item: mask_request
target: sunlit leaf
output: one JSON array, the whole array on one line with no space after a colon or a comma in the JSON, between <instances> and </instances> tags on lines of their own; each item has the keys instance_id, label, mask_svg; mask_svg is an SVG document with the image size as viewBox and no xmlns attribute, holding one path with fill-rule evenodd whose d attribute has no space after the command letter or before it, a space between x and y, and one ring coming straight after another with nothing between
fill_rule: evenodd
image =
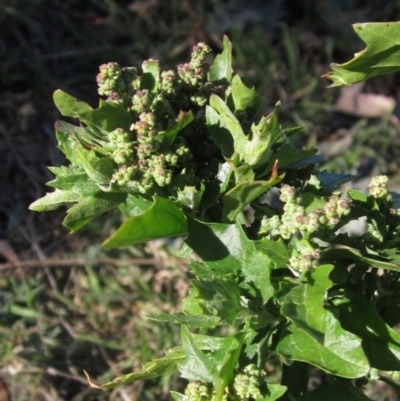
<instances>
[{"instance_id":1,"label":"sunlit leaf","mask_svg":"<svg viewBox=\"0 0 400 401\"><path fill-rule=\"evenodd\" d=\"M366 44L366 48L358 53L356 53L354 58L343 64L331 64L331 70L323 76L333 81L330 87L335 87L353 84L378 75L395 72L400 70L400 53L399 48L400 26L400 22L386 22L384 23L362 23L354 24L353 28L356 33Z\"/></svg>"},{"instance_id":2,"label":"sunlit leaf","mask_svg":"<svg viewBox=\"0 0 400 401\"><path fill-rule=\"evenodd\" d=\"M108 248L113 248L126 246L161 238L186 234L187 230L186 218L182 211L172 202L160 197L155 197L153 205L143 212L142 214L131 217L108 239L103 243L103 247Z\"/></svg>"}]
</instances>

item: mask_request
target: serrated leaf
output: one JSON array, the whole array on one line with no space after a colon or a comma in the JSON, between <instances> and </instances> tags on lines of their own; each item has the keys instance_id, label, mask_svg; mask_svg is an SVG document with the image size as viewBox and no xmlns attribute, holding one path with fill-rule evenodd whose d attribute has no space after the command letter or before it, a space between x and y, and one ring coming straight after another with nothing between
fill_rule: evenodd
<instances>
[{"instance_id":1,"label":"serrated leaf","mask_svg":"<svg viewBox=\"0 0 400 401\"><path fill-rule=\"evenodd\" d=\"M194 117L192 112L191 111L183 112L185 111L180 111L178 118L176 120L176 124L171 128L166 131L163 132L164 139L163 140L163 146L167 147L168 148L172 145L176 137L180 131L193 121Z\"/></svg>"},{"instance_id":2,"label":"serrated leaf","mask_svg":"<svg viewBox=\"0 0 400 401\"><path fill-rule=\"evenodd\" d=\"M58 176L53 180L47 183L46 185L60 189L69 191L85 196L93 195L99 191L99 187L94 182L89 180L87 174L83 173L74 174L70 173L72 174L66 175Z\"/></svg>"},{"instance_id":3,"label":"serrated leaf","mask_svg":"<svg viewBox=\"0 0 400 401\"><path fill-rule=\"evenodd\" d=\"M184 302L183 307L183 311L186 313L196 314L195 311L199 311L203 315L219 317L222 321L232 325L235 321L241 309L240 300L240 289L238 284L234 281L222 280L214 280L211 281L199 280L192 281L192 285L193 289L189 300ZM195 304L197 300L197 305ZM189 307L191 308L189 312Z\"/></svg>"},{"instance_id":4,"label":"serrated leaf","mask_svg":"<svg viewBox=\"0 0 400 401\"><path fill-rule=\"evenodd\" d=\"M235 110L241 110L246 111L248 115L250 120L259 112L262 105L263 101L262 97L253 88L249 88L245 85L243 83L239 75L235 75L232 80L232 89L231 93L234 106Z\"/></svg>"},{"instance_id":5,"label":"serrated leaf","mask_svg":"<svg viewBox=\"0 0 400 401\"><path fill-rule=\"evenodd\" d=\"M182 325L181 328L181 337L182 345L185 355L185 359L179 362L178 367L182 377L190 381L199 380L203 380L207 382L214 381L215 377L212 373L213 364L211 359L209 359L205 353L201 351L195 342L192 335L189 331L186 326Z\"/></svg>"},{"instance_id":6,"label":"serrated leaf","mask_svg":"<svg viewBox=\"0 0 400 401\"><path fill-rule=\"evenodd\" d=\"M168 350L163 358L155 359L152 361L144 364L142 370L118 377L109 382L106 383L99 386L92 383L88 375L89 383L91 387L106 390L133 383L137 381L149 379L174 373L178 370L177 365L179 362L185 359L185 354L182 347L175 347L174 349Z\"/></svg>"},{"instance_id":7,"label":"serrated leaf","mask_svg":"<svg viewBox=\"0 0 400 401\"><path fill-rule=\"evenodd\" d=\"M352 299L347 301L343 301L337 306L339 310L341 323L343 328L361 337L362 339L362 346L370 362L371 366L377 369L387 371L400 371L400 334L396 332L386 324L376 311L373 303L365 301L361 299Z\"/></svg>"},{"instance_id":8,"label":"serrated leaf","mask_svg":"<svg viewBox=\"0 0 400 401\"><path fill-rule=\"evenodd\" d=\"M281 238L277 240L270 240L265 238L255 243L256 249L267 255L273 263L275 268L286 268L289 263L290 254L289 253L289 249L287 245Z\"/></svg>"},{"instance_id":9,"label":"serrated leaf","mask_svg":"<svg viewBox=\"0 0 400 401\"><path fill-rule=\"evenodd\" d=\"M152 240L162 238L173 236L183 235L187 233L187 227L185 215L173 202L160 197L155 197L153 205L141 214L130 218L108 239L101 245L106 248L113 248L127 246Z\"/></svg>"},{"instance_id":10,"label":"serrated leaf","mask_svg":"<svg viewBox=\"0 0 400 401\"><path fill-rule=\"evenodd\" d=\"M222 221L226 222L229 221L234 221L237 215L242 211L244 207L252 202L268 191L272 187L279 183L284 177L284 175L276 177L271 177L271 179L267 181L255 181L249 182L247 181L239 183L224 195L222 199L223 206L222 213Z\"/></svg>"},{"instance_id":11,"label":"serrated leaf","mask_svg":"<svg viewBox=\"0 0 400 401\"><path fill-rule=\"evenodd\" d=\"M354 24L353 28L356 33L365 43L366 47L363 51L356 53L354 58L343 64L331 64L331 70L323 76L333 81L330 87L336 87L350 85L378 75L395 72L400 70L400 58L399 47L400 27L400 22L388 22L386 23L364 23Z\"/></svg>"},{"instance_id":12,"label":"serrated leaf","mask_svg":"<svg viewBox=\"0 0 400 401\"><path fill-rule=\"evenodd\" d=\"M30 205L28 209L40 212L55 210L60 207L68 204L77 202L81 199L81 195L75 192L64 190L56 189L53 193L48 193L43 197L37 200Z\"/></svg>"},{"instance_id":13,"label":"serrated leaf","mask_svg":"<svg viewBox=\"0 0 400 401\"><path fill-rule=\"evenodd\" d=\"M205 189L204 183L201 183L200 190L194 186L185 186L183 190L178 190L178 195L177 200L179 204L187 207L191 209L194 214L200 205Z\"/></svg>"},{"instance_id":14,"label":"serrated leaf","mask_svg":"<svg viewBox=\"0 0 400 401\"><path fill-rule=\"evenodd\" d=\"M251 128L252 134L251 139L247 141L243 156L243 161L256 168L260 167L270 162L272 155L272 147L281 135L281 131L276 114L273 112L266 117L262 117L257 125L253 124Z\"/></svg>"},{"instance_id":15,"label":"serrated leaf","mask_svg":"<svg viewBox=\"0 0 400 401\"><path fill-rule=\"evenodd\" d=\"M74 155L74 162L80 167L84 169L88 177L95 182L101 187L109 188L110 183L111 179L114 172L114 166L112 160L107 156L97 156L95 152L91 150L86 149L81 145L79 143L75 143L73 147Z\"/></svg>"},{"instance_id":16,"label":"serrated leaf","mask_svg":"<svg viewBox=\"0 0 400 401\"><path fill-rule=\"evenodd\" d=\"M241 269L242 261L245 260L247 253L251 253L254 249L253 243L247 238L239 223L233 224L203 223L190 218L188 220L188 237L185 242L191 248L204 260L209 268L222 276L234 274Z\"/></svg>"},{"instance_id":17,"label":"serrated leaf","mask_svg":"<svg viewBox=\"0 0 400 401\"><path fill-rule=\"evenodd\" d=\"M321 320L324 327L324 334L322 343L309 335L303 330L294 326L293 324L288 326L284 331L276 349L277 353L292 360L301 361L306 362L327 372L334 375L346 378L357 378L365 375L370 371L370 366L361 346L361 339L357 336L343 329L337 315L339 314L332 308L326 308L326 312L321 316Z\"/></svg>"},{"instance_id":18,"label":"serrated leaf","mask_svg":"<svg viewBox=\"0 0 400 401\"><path fill-rule=\"evenodd\" d=\"M97 109L94 109L84 102L60 90L54 91L53 99L55 104L63 116L76 118L86 124L93 125L106 131L109 132L119 128L129 131L131 122L131 118L129 113L122 104L115 102L109 102L101 100Z\"/></svg>"},{"instance_id":19,"label":"serrated leaf","mask_svg":"<svg viewBox=\"0 0 400 401\"><path fill-rule=\"evenodd\" d=\"M143 197L139 195L131 194L127 194L126 199L120 203L118 207L124 215L126 217L130 217L137 216L143 213L150 208L153 203L152 201Z\"/></svg>"},{"instance_id":20,"label":"serrated leaf","mask_svg":"<svg viewBox=\"0 0 400 401\"><path fill-rule=\"evenodd\" d=\"M327 291L333 284L329 278L329 274L333 269L333 265L322 265L313 271L307 283L302 283L297 285L290 282L281 281L279 289L273 296L281 306L281 314L291 321L297 328L301 329L321 343L324 341L324 322L323 317L327 311L323 306L323 301L326 296Z\"/></svg>"},{"instance_id":21,"label":"serrated leaf","mask_svg":"<svg viewBox=\"0 0 400 401\"><path fill-rule=\"evenodd\" d=\"M245 262L242 267L242 271L246 282L252 282L256 288L260 291L263 300L263 304L266 304L271 297L274 291L274 289L270 281L270 273L273 267L273 262L267 255L262 253L258 251L256 251L248 255Z\"/></svg>"},{"instance_id":22,"label":"serrated leaf","mask_svg":"<svg viewBox=\"0 0 400 401\"><path fill-rule=\"evenodd\" d=\"M217 95L214 94L210 96L210 105L218 114L218 122L221 128L225 129L230 134L233 139L233 146L236 153L240 155L241 160L244 160L243 154L247 145L248 139L243 130L240 123L236 117L223 100ZM209 117L208 122L209 124L213 122L216 118L215 114L211 114L212 117ZM226 144L227 140L224 137L224 151L229 147ZM221 131L218 135L221 136ZM225 137L229 134L224 134ZM229 158L233 155L228 155ZM208 129L212 129L211 127Z\"/></svg>"},{"instance_id":23,"label":"serrated leaf","mask_svg":"<svg viewBox=\"0 0 400 401\"><path fill-rule=\"evenodd\" d=\"M67 215L63 221L63 225L70 229L72 233L77 231L90 221L104 213L117 207L122 202L126 199L126 194L100 192L95 195L82 199L67 211Z\"/></svg>"},{"instance_id":24,"label":"serrated leaf","mask_svg":"<svg viewBox=\"0 0 400 401\"><path fill-rule=\"evenodd\" d=\"M144 89L148 90L153 93L157 92L159 84L160 78L160 72L159 61L150 59L143 62L142 67L143 72L140 83L140 89Z\"/></svg>"},{"instance_id":25,"label":"serrated leaf","mask_svg":"<svg viewBox=\"0 0 400 401\"><path fill-rule=\"evenodd\" d=\"M183 377L189 380L197 380L201 379L213 383L217 394L224 395L226 387L229 383L232 377L233 372L237 365L244 337L243 333L239 333L233 336L223 337L216 337L194 334L190 333L185 326L182 326L182 343L187 357L184 361L179 363L179 369Z\"/></svg>"},{"instance_id":26,"label":"serrated leaf","mask_svg":"<svg viewBox=\"0 0 400 401\"><path fill-rule=\"evenodd\" d=\"M224 35L223 40L223 49L222 53L216 56L213 63L210 68L208 74L208 80L216 84L228 84L231 82L233 73L232 64L232 47L231 43L226 35Z\"/></svg>"}]
</instances>

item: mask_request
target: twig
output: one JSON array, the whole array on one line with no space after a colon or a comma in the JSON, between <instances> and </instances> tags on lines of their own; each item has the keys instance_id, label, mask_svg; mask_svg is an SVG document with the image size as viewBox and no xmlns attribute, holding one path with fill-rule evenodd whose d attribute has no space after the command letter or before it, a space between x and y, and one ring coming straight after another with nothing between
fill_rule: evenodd
<instances>
[{"instance_id":1,"label":"twig","mask_svg":"<svg viewBox=\"0 0 400 401\"><path fill-rule=\"evenodd\" d=\"M48 259L43 261L37 260L20 261L17 263L6 263L0 264L0 272L5 271L11 269L17 269L22 268L24 269L36 267L53 267L58 266L62 267L77 266L84 266L89 264L96 265L105 265L107 264L117 266L138 265L145 266L152 265L156 264L156 259L152 258L140 258L118 259L109 258L93 259L93 260L81 258L75 259Z\"/></svg>"}]
</instances>

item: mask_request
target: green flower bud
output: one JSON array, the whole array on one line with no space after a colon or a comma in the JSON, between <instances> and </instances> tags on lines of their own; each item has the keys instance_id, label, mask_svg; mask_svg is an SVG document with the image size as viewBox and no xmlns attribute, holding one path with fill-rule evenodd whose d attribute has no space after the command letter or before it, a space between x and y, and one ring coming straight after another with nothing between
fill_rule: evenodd
<instances>
[{"instance_id":1,"label":"green flower bud","mask_svg":"<svg viewBox=\"0 0 400 401\"><path fill-rule=\"evenodd\" d=\"M262 396L259 388L261 384L261 372L253 364L244 368L241 373L237 374L234 379L233 387L239 399L244 400L261 398Z\"/></svg>"},{"instance_id":2,"label":"green flower bud","mask_svg":"<svg viewBox=\"0 0 400 401\"><path fill-rule=\"evenodd\" d=\"M211 401L212 397L212 388L210 384L199 380L200 381L196 381L189 383L185 390L185 394L189 399L191 401Z\"/></svg>"},{"instance_id":3,"label":"green flower bud","mask_svg":"<svg viewBox=\"0 0 400 401\"><path fill-rule=\"evenodd\" d=\"M139 114L143 112L148 112L152 103L153 99L153 97L152 93L145 89L141 90L139 90L133 95L132 99L132 103L131 110Z\"/></svg>"},{"instance_id":4,"label":"green flower bud","mask_svg":"<svg viewBox=\"0 0 400 401\"><path fill-rule=\"evenodd\" d=\"M113 62L109 62L109 63L101 65L99 68L101 72L97 75L96 79L98 86L98 93L102 96L107 96L111 95L111 93L115 92L119 94L123 88L123 84L119 79L121 75L121 69L117 63Z\"/></svg>"},{"instance_id":5,"label":"green flower bud","mask_svg":"<svg viewBox=\"0 0 400 401\"><path fill-rule=\"evenodd\" d=\"M379 176L372 177L368 188L370 195L374 197L375 199L380 200L386 200L390 201L391 197L387 189L388 177L383 175Z\"/></svg>"},{"instance_id":6,"label":"green flower bud","mask_svg":"<svg viewBox=\"0 0 400 401\"><path fill-rule=\"evenodd\" d=\"M296 192L295 188L288 185L282 185L282 186L280 189L280 200L285 203L294 203L295 201Z\"/></svg>"}]
</instances>

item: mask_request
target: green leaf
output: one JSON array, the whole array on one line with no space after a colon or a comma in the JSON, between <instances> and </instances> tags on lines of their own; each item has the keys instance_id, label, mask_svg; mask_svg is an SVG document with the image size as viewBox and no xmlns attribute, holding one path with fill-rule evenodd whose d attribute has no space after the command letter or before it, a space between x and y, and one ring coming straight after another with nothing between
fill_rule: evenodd
<instances>
[{"instance_id":1,"label":"green leaf","mask_svg":"<svg viewBox=\"0 0 400 401\"><path fill-rule=\"evenodd\" d=\"M368 210L373 211L380 213L379 207L374 197L366 195L365 193L359 191L357 190L351 189L347 192L348 196L352 199L354 205L356 205Z\"/></svg>"},{"instance_id":2,"label":"green leaf","mask_svg":"<svg viewBox=\"0 0 400 401\"><path fill-rule=\"evenodd\" d=\"M386 23L364 23L354 24L353 28L358 36L365 42L366 47L363 51L356 53L354 58L343 64L331 64L331 70L323 76L333 81L330 87L336 87L349 85L366 80L368 78L383 74L395 72L400 70L399 40L400 34L400 22L388 22Z\"/></svg>"},{"instance_id":3,"label":"green leaf","mask_svg":"<svg viewBox=\"0 0 400 401\"><path fill-rule=\"evenodd\" d=\"M91 387L106 390L133 383L137 381L150 379L175 373L178 369L177 364L186 358L182 347L175 347L174 349L168 350L163 358L155 359L150 362L145 363L140 371L121 376L116 378L111 381L99 386L92 383L88 375L86 374Z\"/></svg>"},{"instance_id":4,"label":"green leaf","mask_svg":"<svg viewBox=\"0 0 400 401\"><path fill-rule=\"evenodd\" d=\"M287 387L279 384L268 384L267 389L267 390L269 394L262 398L258 398L257 401L277 401L280 397L286 393L287 389Z\"/></svg>"},{"instance_id":5,"label":"green leaf","mask_svg":"<svg viewBox=\"0 0 400 401\"><path fill-rule=\"evenodd\" d=\"M193 288L190 298L186 301L184 299L183 308L184 313L197 314L199 311L201 315L214 316L219 317L222 321L232 325L235 321L241 309L240 300L240 289L238 284L234 281L222 280L204 281L206 280L196 280L191 283Z\"/></svg>"},{"instance_id":6,"label":"green leaf","mask_svg":"<svg viewBox=\"0 0 400 401\"><path fill-rule=\"evenodd\" d=\"M358 299L352 299L340 302L337 306L340 312L340 320L344 329L352 332L362 338L362 346L370 362L371 366L380 370L389 371L400 371L400 334L396 332L386 324L376 311L373 303Z\"/></svg>"},{"instance_id":7,"label":"green leaf","mask_svg":"<svg viewBox=\"0 0 400 401\"><path fill-rule=\"evenodd\" d=\"M330 192L334 190L339 186L354 179L355 177L354 175L350 174L342 174L330 173L326 170L321 170L317 175L318 179L320 182L323 191L328 192Z\"/></svg>"},{"instance_id":8,"label":"green leaf","mask_svg":"<svg viewBox=\"0 0 400 401\"><path fill-rule=\"evenodd\" d=\"M207 266L218 274L225 275L231 275L240 270L247 253L254 252L254 245L246 236L239 223L233 224L203 223L188 217L188 237L185 242L191 248L205 261Z\"/></svg>"},{"instance_id":9,"label":"green leaf","mask_svg":"<svg viewBox=\"0 0 400 401\"><path fill-rule=\"evenodd\" d=\"M185 349L187 357L184 361L179 363L179 369L182 375L190 380L197 380L202 379L213 383L216 391L215 399L221 399L225 393L225 389L231 380L235 368L236 368L244 337L243 333L239 333L233 336L223 337L214 337L190 333L183 325L182 327L182 344ZM208 378L203 376L208 369ZM206 353L201 351L209 351Z\"/></svg>"},{"instance_id":10,"label":"green leaf","mask_svg":"<svg viewBox=\"0 0 400 401\"><path fill-rule=\"evenodd\" d=\"M323 301L326 296L327 291L333 284L329 277L329 275L333 269L333 265L322 265L313 271L307 282L296 285L289 282L281 281L279 290L275 293L274 297L281 306L281 314L290 320L297 328L301 329L314 338L322 344L324 340L324 324L323 317L327 311L323 306Z\"/></svg>"},{"instance_id":11,"label":"green leaf","mask_svg":"<svg viewBox=\"0 0 400 401\"><path fill-rule=\"evenodd\" d=\"M231 43L226 35L224 35L223 40L223 49L222 53L216 56L214 61L209 70L208 75L208 80L216 84L228 84L231 82L233 73L232 64L232 47Z\"/></svg>"},{"instance_id":12,"label":"green leaf","mask_svg":"<svg viewBox=\"0 0 400 401\"><path fill-rule=\"evenodd\" d=\"M396 257L392 259L388 257L384 258L380 256L368 255L363 254L359 249L353 248L349 246L343 245L333 245L324 251L323 258L325 260L346 260L360 262L366 265L371 266L375 268L379 268L396 271L400 271L400 265Z\"/></svg>"},{"instance_id":13,"label":"green leaf","mask_svg":"<svg viewBox=\"0 0 400 401\"><path fill-rule=\"evenodd\" d=\"M96 183L102 190L109 190L110 183L114 170L113 161L107 156L99 156L92 150L88 150L72 137L64 133L57 131L56 133L59 145L59 149L62 151L75 167L85 171L89 179Z\"/></svg>"},{"instance_id":14,"label":"green leaf","mask_svg":"<svg viewBox=\"0 0 400 401\"><path fill-rule=\"evenodd\" d=\"M250 182L246 181L238 184L224 195L222 199L223 206L222 213L222 221L226 222L233 221L236 217L243 209L247 205L255 200L265 193L272 187L280 182L285 177L282 175L278 177L273 177L268 181L254 181Z\"/></svg>"},{"instance_id":15,"label":"green leaf","mask_svg":"<svg viewBox=\"0 0 400 401\"><path fill-rule=\"evenodd\" d=\"M273 153L272 151L272 147L275 143L282 135L281 131L275 111L264 117L262 117L257 125L253 124L251 128L252 134L251 140L247 140L246 147L243 152L243 160L251 166L255 168L260 167L270 162ZM276 160L275 156L273 160Z\"/></svg>"},{"instance_id":16,"label":"green leaf","mask_svg":"<svg viewBox=\"0 0 400 401\"><path fill-rule=\"evenodd\" d=\"M160 69L158 61L150 59L143 62L142 67L143 73L141 79L140 85L140 89L144 89L148 90L153 93L157 92L159 84L160 78Z\"/></svg>"},{"instance_id":17,"label":"green leaf","mask_svg":"<svg viewBox=\"0 0 400 401\"><path fill-rule=\"evenodd\" d=\"M187 225L185 216L179 208L172 202L160 197L156 197L152 206L141 214L130 218L108 239L102 245L106 248L113 248L127 246L152 240L162 238L173 236L183 235L187 233Z\"/></svg>"},{"instance_id":18,"label":"green leaf","mask_svg":"<svg viewBox=\"0 0 400 401\"><path fill-rule=\"evenodd\" d=\"M91 125L109 132L119 128L129 131L131 122L131 118L129 113L122 104L115 102L109 102L101 100L97 109L94 109L84 102L60 90L55 91L53 96L54 102L62 115L64 116L76 118L86 124Z\"/></svg>"},{"instance_id":19,"label":"green leaf","mask_svg":"<svg viewBox=\"0 0 400 401\"><path fill-rule=\"evenodd\" d=\"M243 154L247 145L248 139L243 130L239 121L223 100L217 95L214 94L210 96L210 105L218 114L218 120L216 120L215 112L210 114L210 110L208 111L209 115L207 120L208 124L219 123L219 126L225 130L223 136L220 129L218 132L218 141L214 139L214 134L212 138L218 146L221 141L221 137L223 140L223 151L228 149L226 136L230 135L232 137L234 150L240 156L240 160L244 160ZM211 127L209 130L211 129L211 134L215 133L218 131L213 132ZM230 157L233 155L228 155L226 156Z\"/></svg>"},{"instance_id":20,"label":"green leaf","mask_svg":"<svg viewBox=\"0 0 400 401\"><path fill-rule=\"evenodd\" d=\"M114 168L112 160L108 156L98 157L94 151L86 149L78 143L75 143L73 148L74 154L74 160L76 164L84 169L88 177L96 183L101 187L105 187L105 189L108 189L112 176L114 172Z\"/></svg>"},{"instance_id":21,"label":"green leaf","mask_svg":"<svg viewBox=\"0 0 400 401\"><path fill-rule=\"evenodd\" d=\"M194 186L185 186L183 190L178 190L178 196L177 200L180 205L183 205L191 209L194 214L200 205L205 190L205 186L202 182L199 190Z\"/></svg>"},{"instance_id":22,"label":"green leaf","mask_svg":"<svg viewBox=\"0 0 400 401\"><path fill-rule=\"evenodd\" d=\"M53 193L48 193L43 197L37 200L30 205L28 209L40 212L49 211L54 210L62 206L66 205L70 203L77 202L81 199L81 195L75 192L70 191L66 190L62 190L56 189Z\"/></svg>"},{"instance_id":23,"label":"green leaf","mask_svg":"<svg viewBox=\"0 0 400 401\"><path fill-rule=\"evenodd\" d=\"M316 148L297 150L290 144L285 144L277 150L277 152L273 154L271 159L267 166L262 169L258 174L259 178L269 174L273 168L276 160L278 160L279 169L281 169L296 162L307 158L313 155L318 151Z\"/></svg>"},{"instance_id":24,"label":"green leaf","mask_svg":"<svg viewBox=\"0 0 400 401\"><path fill-rule=\"evenodd\" d=\"M170 391L170 395L171 395L174 401L190 401L189 397L183 394L175 392L176 391Z\"/></svg>"},{"instance_id":25,"label":"green leaf","mask_svg":"<svg viewBox=\"0 0 400 401\"><path fill-rule=\"evenodd\" d=\"M250 120L260 111L263 101L262 97L252 88L251 89L244 85L239 75L235 75L232 80L232 91L231 93L235 110L242 110L247 112Z\"/></svg>"},{"instance_id":26,"label":"green leaf","mask_svg":"<svg viewBox=\"0 0 400 401\"><path fill-rule=\"evenodd\" d=\"M220 318L216 316L204 315L197 315L173 314L168 314L163 312L157 315L146 315L146 317L154 321L170 323L177 324L184 324L188 326L205 329L214 328L221 322Z\"/></svg>"},{"instance_id":27,"label":"green leaf","mask_svg":"<svg viewBox=\"0 0 400 401\"><path fill-rule=\"evenodd\" d=\"M166 131L163 132L164 137L163 140L163 146L164 146L169 149L169 148L173 143L176 137L181 130L193 121L194 117L191 111L183 112L185 111L180 111L179 115L174 126Z\"/></svg>"},{"instance_id":28,"label":"green leaf","mask_svg":"<svg viewBox=\"0 0 400 401\"><path fill-rule=\"evenodd\" d=\"M63 190L70 191L83 196L88 196L97 193L99 189L98 185L94 182L89 180L86 173L71 173L67 175L59 175L53 180L47 183L46 185L57 188ZM51 170L54 172L54 169Z\"/></svg>"},{"instance_id":29,"label":"green leaf","mask_svg":"<svg viewBox=\"0 0 400 401\"><path fill-rule=\"evenodd\" d=\"M336 401L340 400L351 401L372 401L365 394L350 383L346 382L346 383L336 380L328 385L319 386L305 397L300 399L303 401Z\"/></svg>"},{"instance_id":30,"label":"green leaf","mask_svg":"<svg viewBox=\"0 0 400 401\"><path fill-rule=\"evenodd\" d=\"M229 130L225 128L220 126L219 121L219 115L217 111L213 108L206 104L206 115L207 129L209 134L211 138L220 150L225 157L230 158L234 152L234 143L233 138Z\"/></svg>"},{"instance_id":31,"label":"green leaf","mask_svg":"<svg viewBox=\"0 0 400 401\"><path fill-rule=\"evenodd\" d=\"M265 254L270 258L273 263L274 268L286 268L289 264L289 257L290 259L289 249L287 245L282 238L274 240L265 239L255 242L256 249Z\"/></svg>"},{"instance_id":32,"label":"green leaf","mask_svg":"<svg viewBox=\"0 0 400 401\"><path fill-rule=\"evenodd\" d=\"M78 230L90 221L104 213L117 207L122 202L126 199L126 194L116 193L110 193L100 192L95 195L81 200L67 211L67 215L63 221L63 225L70 229L72 234Z\"/></svg>"},{"instance_id":33,"label":"green leaf","mask_svg":"<svg viewBox=\"0 0 400 401\"><path fill-rule=\"evenodd\" d=\"M189 331L186 326L182 325L181 328L181 337L182 345L185 355L185 359L179 362L178 367L182 377L190 381L199 380L203 380L207 382L214 381L215 377L212 373L213 364L211 359L209 359L205 353L201 351L194 341L193 336Z\"/></svg>"},{"instance_id":34,"label":"green leaf","mask_svg":"<svg viewBox=\"0 0 400 401\"><path fill-rule=\"evenodd\" d=\"M242 272L245 277L245 282L252 282L257 289L259 289L263 300L263 304L266 304L271 297L274 291L274 289L270 281L270 273L273 267L273 261L265 254L258 251L255 251L248 255L242 267Z\"/></svg>"},{"instance_id":35,"label":"green leaf","mask_svg":"<svg viewBox=\"0 0 400 401\"><path fill-rule=\"evenodd\" d=\"M324 328L324 334L322 343L311 336L301 329L296 327L292 324L285 329L280 339L276 350L278 354L291 360L306 362L323 370L331 374L347 378L356 378L364 376L369 372L370 366L361 346L361 339L357 336L343 329L337 316L338 314L336 310L332 308L326 308L324 315L320 317L322 323Z\"/></svg>"},{"instance_id":36,"label":"green leaf","mask_svg":"<svg viewBox=\"0 0 400 401\"><path fill-rule=\"evenodd\" d=\"M152 206L152 201L149 200L141 196L132 194L127 194L126 199L120 203L118 207L124 215L126 217L130 217L137 216L143 213Z\"/></svg>"}]
</instances>

